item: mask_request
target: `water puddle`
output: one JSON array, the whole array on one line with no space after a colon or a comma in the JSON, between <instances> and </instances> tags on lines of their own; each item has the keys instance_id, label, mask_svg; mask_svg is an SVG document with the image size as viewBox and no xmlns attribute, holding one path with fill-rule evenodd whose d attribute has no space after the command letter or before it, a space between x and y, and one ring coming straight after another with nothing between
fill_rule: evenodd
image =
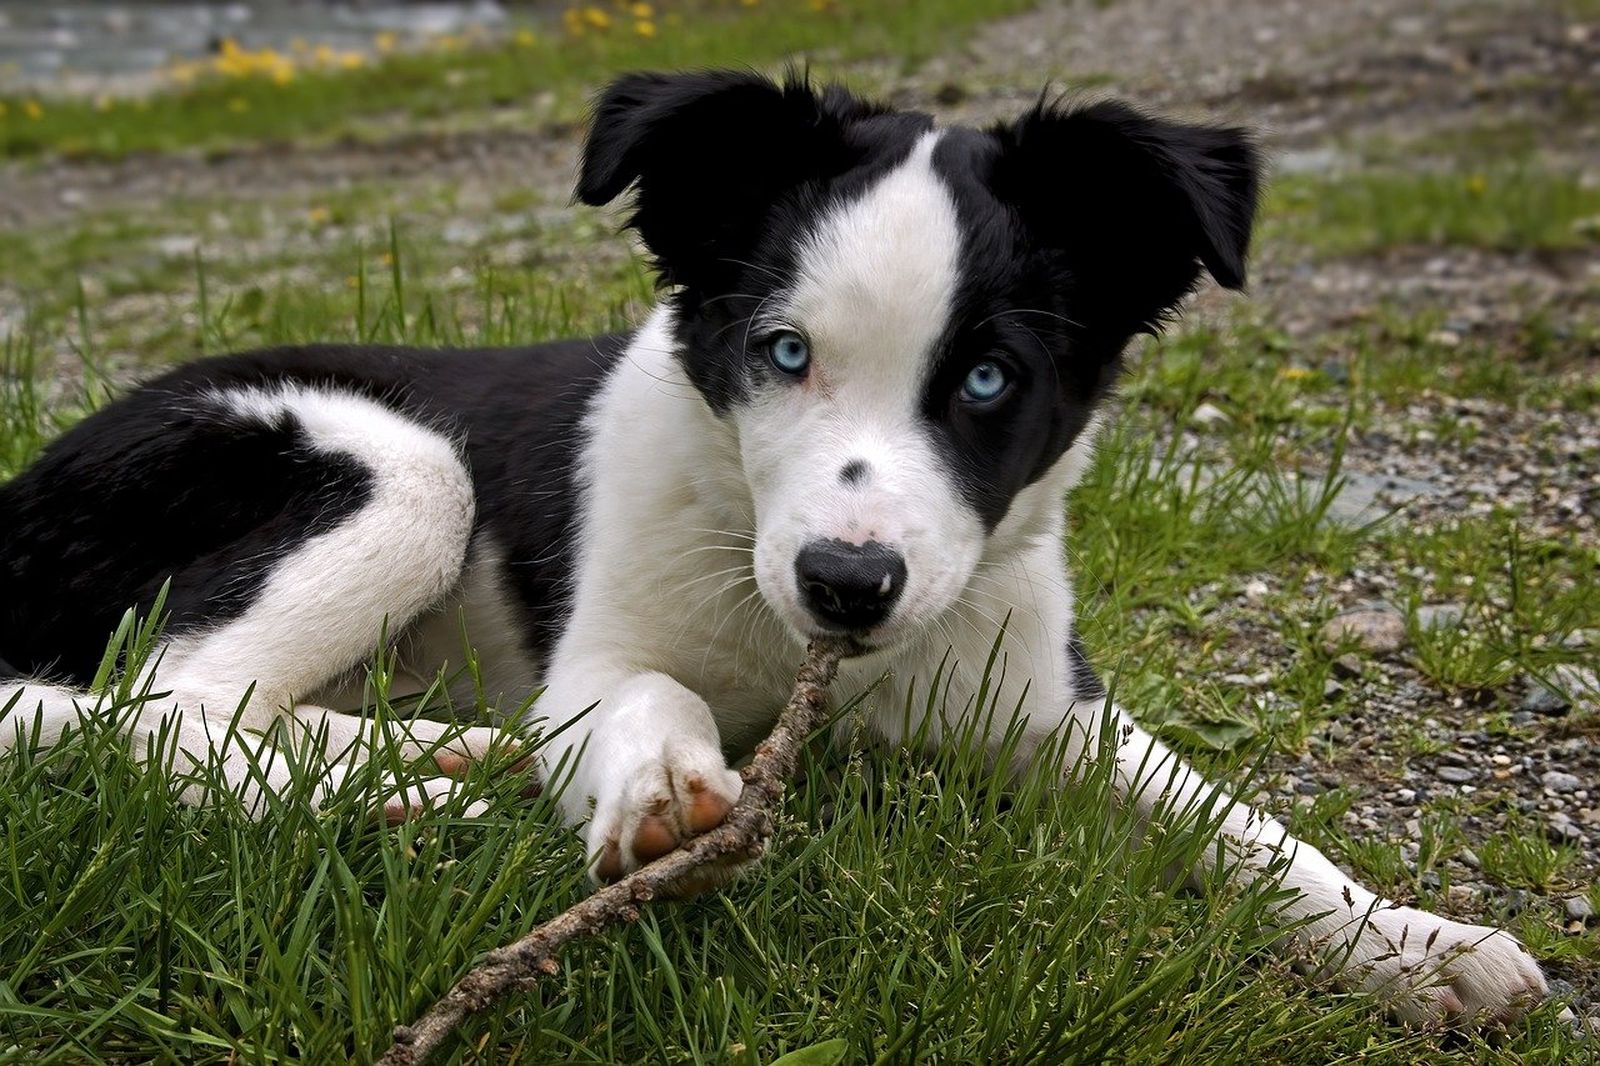
<instances>
[{"instance_id":1,"label":"water puddle","mask_svg":"<svg viewBox=\"0 0 1600 1066\"><path fill-rule=\"evenodd\" d=\"M502 33L509 19L505 8L494 0L468 0L459 3L328 0L239 0L227 3L110 2L87 0L0 0L0 90L26 89L69 94L144 92L156 85L161 69L176 60L201 58L216 51L226 38L252 50L270 48L287 53L296 47L323 45L339 50L371 53L380 35L389 35L401 46L443 35ZM561 3L534 4L548 11L561 8Z\"/></svg>"}]
</instances>

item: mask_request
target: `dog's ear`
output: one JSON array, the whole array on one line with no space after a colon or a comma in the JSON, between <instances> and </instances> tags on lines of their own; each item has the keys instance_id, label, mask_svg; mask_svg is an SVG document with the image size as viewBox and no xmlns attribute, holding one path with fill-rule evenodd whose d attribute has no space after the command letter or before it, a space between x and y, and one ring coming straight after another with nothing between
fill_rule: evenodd
<instances>
[{"instance_id":1,"label":"dog's ear","mask_svg":"<svg viewBox=\"0 0 1600 1066\"><path fill-rule=\"evenodd\" d=\"M598 99L583 157L575 198L594 206L609 203L635 185L634 212L629 221L655 257L664 284L713 287L735 259L750 254L773 203L787 190L847 168L849 153L844 127L866 107L837 89L817 94L801 75L792 75L781 84L753 72L712 71L686 74L629 73L613 82Z\"/></svg>"},{"instance_id":2,"label":"dog's ear","mask_svg":"<svg viewBox=\"0 0 1600 1066\"><path fill-rule=\"evenodd\" d=\"M1220 285L1242 289L1260 182L1260 158L1252 135L1239 128L1185 124L1159 119L1116 101L1073 108L1043 101L1015 123L993 130L1001 145L992 180L996 194L1018 211L1032 238L1067 261L1074 285L1098 306L1125 320L1129 330L1152 329L1193 287L1202 265Z\"/></svg>"}]
</instances>

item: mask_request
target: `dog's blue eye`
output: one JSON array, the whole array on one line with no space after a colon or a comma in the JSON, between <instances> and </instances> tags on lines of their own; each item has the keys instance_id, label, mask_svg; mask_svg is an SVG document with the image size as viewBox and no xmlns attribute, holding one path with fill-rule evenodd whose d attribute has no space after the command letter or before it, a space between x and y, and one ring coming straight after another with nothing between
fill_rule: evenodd
<instances>
[{"instance_id":1,"label":"dog's blue eye","mask_svg":"<svg viewBox=\"0 0 1600 1066\"><path fill-rule=\"evenodd\" d=\"M797 376L805 373L810 364L810 352L806 341L797 333L790 331L784 331L775 335L769 342L769 356L773 364L780 370L788 374Z\"/></svg>"},{"instance_id":2,"label":"dog's blue eye","mask_svg":"<svg viewBox=\"0 0 1600 1066\"><path fill-rule=\"evenodd\" d=\"M1009 385L1009 377L1005 369L998 363L991 361L984 361L974 366L969 372L963 382L960 391L960 398L966 402L980 404L991 402L1004 393Z\"/></svg>"}]
</instances>

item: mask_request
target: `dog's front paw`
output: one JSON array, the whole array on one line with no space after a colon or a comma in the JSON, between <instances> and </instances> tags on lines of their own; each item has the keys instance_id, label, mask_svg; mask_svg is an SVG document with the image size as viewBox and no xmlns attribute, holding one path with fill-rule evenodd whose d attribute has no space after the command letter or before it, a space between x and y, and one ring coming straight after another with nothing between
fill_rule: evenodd
<instances>
[{"instance_id":1,"label":"dog's front paw","mask_svg":"<svg viewBox=\"0 0 1600 1066\"><path fill-rule=\"evenodd\" d=\"M1346 966L1358 985L1387 999L1394 1014L1408 1024L1430 1026L1449 1024L1504 1024L1515 1020L1546 997L1549 988L1537 962L1516 938L1502 930L1456 922L1414 908L1392 907L1373 912Z\"/></svg>"},{"instance_id":2,"label":"dog's front paw","mask_svg":"<svg viewBox=\"0 0 1600 1066\"><path fill-rule=\"evenodd\" d=\"M593 877L601 881L613 881L676 848L685 841L721 824L742 793L742 781L738 773L728 768L720 751L705 743L668 741L658 756L645 758L627 767L610 767L596 791L594 814L586 833ZM709 885L695 885L688 890L695 891Z\"/></svg>"}]
</instances>

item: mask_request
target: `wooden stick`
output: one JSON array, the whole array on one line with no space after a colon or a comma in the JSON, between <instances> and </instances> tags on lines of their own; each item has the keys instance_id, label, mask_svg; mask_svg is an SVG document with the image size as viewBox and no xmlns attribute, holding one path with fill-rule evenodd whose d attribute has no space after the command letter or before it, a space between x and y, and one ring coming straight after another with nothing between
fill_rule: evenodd
<instances>
[{"instance_id":1,"label":"wooden stick","mask_svg":"<svg viewBox=\"0 0 1600 1066\"><path fill-rule=\"evenodd\" d=\"M686 889L691 891L730 877L736 869L763 856L775 829L775 818L787 783L794 775L805 740L826 722L826 690L836 675L839 659L860 651L847 639L812 642L788 700L773 729L741 773L744 790L722 824L616 882L602 888L513 943L491 951L413 1024L396 1026L391 1046L378 1061L378 1066L420 1066L468 1016L486 1010L508 995L558 972L558 955L571 942L638 919L641 905Z\"/></svg>"}]
</instances>

